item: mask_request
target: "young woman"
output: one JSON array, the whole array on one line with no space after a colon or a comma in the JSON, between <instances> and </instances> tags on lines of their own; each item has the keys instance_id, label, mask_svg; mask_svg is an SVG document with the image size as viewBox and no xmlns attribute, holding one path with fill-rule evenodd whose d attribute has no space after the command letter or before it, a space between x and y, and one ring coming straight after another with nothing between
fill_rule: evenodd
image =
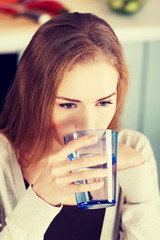
<instances>
[{"instance_id":1,"label":"young woman","mask_svg":"<svg viewBox=\"0 0 160 240\"><path fill-rule=\"evenodd\" d=\"M0 236L1 240L63 240L77 240L81 239L104 240L141 240L160 239L160 203L157 179L156 163L148 140L141 134L131 130L121 129L121 115L126 92L128 87L128 73L121 46L115 34L109 25L103 20L91 14L68 13L53 18L38 29L25 51L20 61L15 80L7 96L3 111L0 117L0 217L1 229ZM96 190L102 187L101 182L75 185L74 181L107 176L106 170L96 170L71 172L107 162L107 156L86 157L71 162L67 161L67 156L77 149L97 142L96 136L86 136L76 139L65 146L63 138L66 134L79 130L94 129L116 129L119 133L118 156L118 172L117 201L116 206L110 208L93 210L81 210L77 208L74 193Z\"/></svg>"}]
</instances>

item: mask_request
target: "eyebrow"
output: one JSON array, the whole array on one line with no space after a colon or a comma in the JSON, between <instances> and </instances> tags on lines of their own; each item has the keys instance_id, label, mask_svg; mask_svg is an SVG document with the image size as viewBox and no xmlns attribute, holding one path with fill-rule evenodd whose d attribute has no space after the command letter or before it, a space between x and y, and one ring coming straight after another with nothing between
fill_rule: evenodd
<instances>
[{"instance_id":1,"label":"eyebrow","mask_svg":"<svg viewBox=\"0 0 160 240\"><path fill-rule=\"evenodd\" d=\"M82 101L75 99L68 98L66 97L62 97L60 96L55 98L59 99L73 102L78 102L79 103ZM113 93L108 96L98 99L97 102L105 100L117 94L116 93L115 91L114 93Z\"/></svg>"},{"instance_id":2,"label":"eyebrow","mask_svg":"<svg viewBox=\"0 0 160 240\"><path fill-rule=\"evenodd\" d=\"M110 94L110 95L103 98L98 99L97 102L105 100L117 94L116 93L115 91L114 93Z\"/></svg>"}]
</instances>

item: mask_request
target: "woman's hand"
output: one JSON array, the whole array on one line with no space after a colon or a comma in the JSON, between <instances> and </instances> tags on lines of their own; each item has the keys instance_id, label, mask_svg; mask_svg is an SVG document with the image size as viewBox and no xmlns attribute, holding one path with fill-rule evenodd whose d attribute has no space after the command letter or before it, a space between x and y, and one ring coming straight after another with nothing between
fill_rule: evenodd
<instances>
[{"instance_id":1,"label":"woman's hand","mask_svg":"<svg viewBox=\"0 0 160 240\"><path fill-rule=\"evenodd\" d=\"M96 136L83 136L70 142L60 151L54 155L49 158L47 165L42 171L40 175L34 184L33 189L37 195L47 202L52 205L57 205L63 202L70 195L76 192L83 192L97 190L103 186L103 182L97 182L85 184L74 184L74 181L79 181L87 179L96 178L101 178L107 176L107 169L86 170L82 170L82 169L93 166L106 163L107 161L107 156L100 155L84 157L77 159L73 161L68 161L67 156L78 149L88 145L94 144L98 140Z\"/></svg>"},{"instance_id":2,"label":"woman's hand","mask_svg":"<svg viewBox=\"0 0 160 240\"><path fill-rule=\"evenodd\" d=\"M145 161L142 155L131 148L127 146L124 144L118 143L118 147L117 162L117 169L118 171L134 167L138 166L144 163Z\"/></svg>"}]
</instances>

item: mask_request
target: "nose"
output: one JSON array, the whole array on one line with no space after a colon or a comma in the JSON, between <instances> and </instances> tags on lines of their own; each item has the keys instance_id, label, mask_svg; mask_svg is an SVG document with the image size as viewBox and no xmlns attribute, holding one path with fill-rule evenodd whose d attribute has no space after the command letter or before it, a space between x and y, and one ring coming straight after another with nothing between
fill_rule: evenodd
<instances>
[{"instance_id":1,"label":"nose","mask_svg":"<svg viewBox=\"0 0 160 240\"><path fill-rule=\"evenodd\" d=\"M96 129L96 118L95 113L93 109L84 109L79 116L76 126L76 130L79 131L94 129Z\"/></svg>"}]
</instances>

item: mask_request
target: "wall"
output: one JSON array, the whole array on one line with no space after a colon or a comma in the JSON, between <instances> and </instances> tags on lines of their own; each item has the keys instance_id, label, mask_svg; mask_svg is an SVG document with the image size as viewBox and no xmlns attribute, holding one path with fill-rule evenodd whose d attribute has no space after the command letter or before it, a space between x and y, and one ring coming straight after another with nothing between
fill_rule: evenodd
<instances>
[{"instance_id":1,"label":"wall","mask_svg":"<svg viewBox=\"0 0 160 240\"><path fill-rule=\"evenodd\" d=\"M149 139L153 149L156 158L159 176L159 187L160 185L160 93L159 95L160 89L160 42L139 42L135 43L129 42L131 43L124 43L123 46L126 58L130 73L130 89L128 95L127 103L125 109L123 117L123 124L125 127L134 129L139 131L145 134Z\"/></svg>"}]
</instances>

